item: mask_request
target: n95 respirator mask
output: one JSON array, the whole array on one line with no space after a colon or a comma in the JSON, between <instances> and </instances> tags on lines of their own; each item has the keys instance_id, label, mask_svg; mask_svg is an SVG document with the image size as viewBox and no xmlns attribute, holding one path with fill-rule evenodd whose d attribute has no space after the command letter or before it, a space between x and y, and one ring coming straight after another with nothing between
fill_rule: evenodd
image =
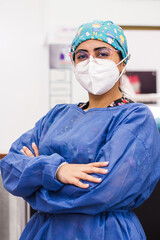
<instances>
[{"instance_id":1,"label":"n95 respirator mask","mask_svg":"<svg viewBox=\"0 0 160 240\"><path fill-rule=\"evenodd\" d=\"M90 58L77 64L74 68L75 75L77 80L82 86L85 89L90 93L94 94L95 95L101 95L109 91L115 84L120 78L125 70L125 66L123 70L119 75L119 70L117 66L124 61L127 57L123 59L117 64L113 61L108 59L104 59L94 58L91 55Z\"/></svg>"}]
</instances>

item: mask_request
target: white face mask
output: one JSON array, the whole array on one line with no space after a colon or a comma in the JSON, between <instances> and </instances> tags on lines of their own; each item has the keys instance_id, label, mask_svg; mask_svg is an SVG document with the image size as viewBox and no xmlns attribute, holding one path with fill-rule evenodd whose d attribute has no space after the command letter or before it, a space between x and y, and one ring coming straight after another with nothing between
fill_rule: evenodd
<instances>
[{"instance_id":1,"label":"white face mask","mask_svg":"<svg viewBox=\"0 0 160 240\"><path fill-rule=\"evenodd\" d=\"M127 58L128 56L126 57L122 60L116 65L114 61L106 59L100 59L96 58L95 60L92 56L89 57L91 58L81 62L76 65L74 70L76 78L82 86L84 88L90 93L94 94L95 95L101 95L105 93L111 89L119 79L122 75L125 70L125 66L124 68L120 75L119 74L119 70L117 66Z\"/></svg>"}]
</instances>

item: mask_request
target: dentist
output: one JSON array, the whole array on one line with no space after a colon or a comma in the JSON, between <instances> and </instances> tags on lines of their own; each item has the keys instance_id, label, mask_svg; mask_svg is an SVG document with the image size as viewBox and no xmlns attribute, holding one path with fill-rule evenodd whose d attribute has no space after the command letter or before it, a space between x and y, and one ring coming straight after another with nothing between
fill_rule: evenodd
<instances>
[{"instance_id":1,"label":"dentist","mask_svg":"<svg viewBox=\"0 0 160 240\"><path fill-rule=\"evenodd\" d=\"M90 100L86 103L72 104L58 104L36 123L35 127L24 134L13 143L8 154L1 162L1 169L4 186L10 193L24 198L37 212L32 217L23 232L20 240L121 240L145 240L146 236L140 223L132 209L138 207L150 196L160 177L160 136L151 111L143 104L134 102L124 96L120 89L120 79L125 70L128 59L127 41L122 29L110 21L95 21L81 25L72 43L70 55L74 66L76 78L88 92Z\"/></svg>"}]
</instances>

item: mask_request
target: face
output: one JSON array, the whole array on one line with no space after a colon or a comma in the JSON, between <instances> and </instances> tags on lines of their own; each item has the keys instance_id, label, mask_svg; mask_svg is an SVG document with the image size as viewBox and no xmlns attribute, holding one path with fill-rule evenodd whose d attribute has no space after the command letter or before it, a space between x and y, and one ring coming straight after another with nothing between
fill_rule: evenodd
<instances>
[{"instance_id":1,"label":"face","mask_svg":"<svg viewBox=\"0 0 160 240\"><path fill-rule=\"evenodd\" d=\"M76 65L81 61L85 60L85 59L88 54L94 57L94 58L109 59L113 61L117 64L121 61L120 56L118 51L116 50L110 45L102 41L96 40L88 40L83 42L76 48L75 55L75 65ZM125 63L123 62L117 66L120 72L121 73L125 65ZM82 51L87 54L82 55L82 57L79 53ZM107 57L107 49L109 49L110 54Z\"/></svg>"}]
</instances>

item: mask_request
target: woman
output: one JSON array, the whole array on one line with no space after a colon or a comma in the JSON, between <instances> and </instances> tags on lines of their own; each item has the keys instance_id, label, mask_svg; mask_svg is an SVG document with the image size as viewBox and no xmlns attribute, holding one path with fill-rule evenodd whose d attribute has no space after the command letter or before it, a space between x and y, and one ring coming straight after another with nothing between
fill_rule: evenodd
<instances>
[{"instance_id":1,"label":"woman","mask_svg":"<svg viewBox=\"0 0 160 240\"><path fill-rule=\"evenodd\" d=\"M12 194L23 197L37 212L28 223L20 239L31 240L43 239L48 240L84 240L100 240L104 239L115 240L127 240L132 239L136 240L147 239L138 219L131 210L144 202L150 195L159 179L160 159L160 137L152 114L144 104L134 103L130 100L125 98L119 88L120 78L125 71L128 58L127 42L122 29L109 21L95 21L82 25L79 29L72 43L71 56L74 66L76 78L89 93L89 103L57 105L44 116L41 120L36 123L35 127L20 137L12 146L8 155L1 161L1 170L5 188Z\"/></svg>"}]
</instances>

